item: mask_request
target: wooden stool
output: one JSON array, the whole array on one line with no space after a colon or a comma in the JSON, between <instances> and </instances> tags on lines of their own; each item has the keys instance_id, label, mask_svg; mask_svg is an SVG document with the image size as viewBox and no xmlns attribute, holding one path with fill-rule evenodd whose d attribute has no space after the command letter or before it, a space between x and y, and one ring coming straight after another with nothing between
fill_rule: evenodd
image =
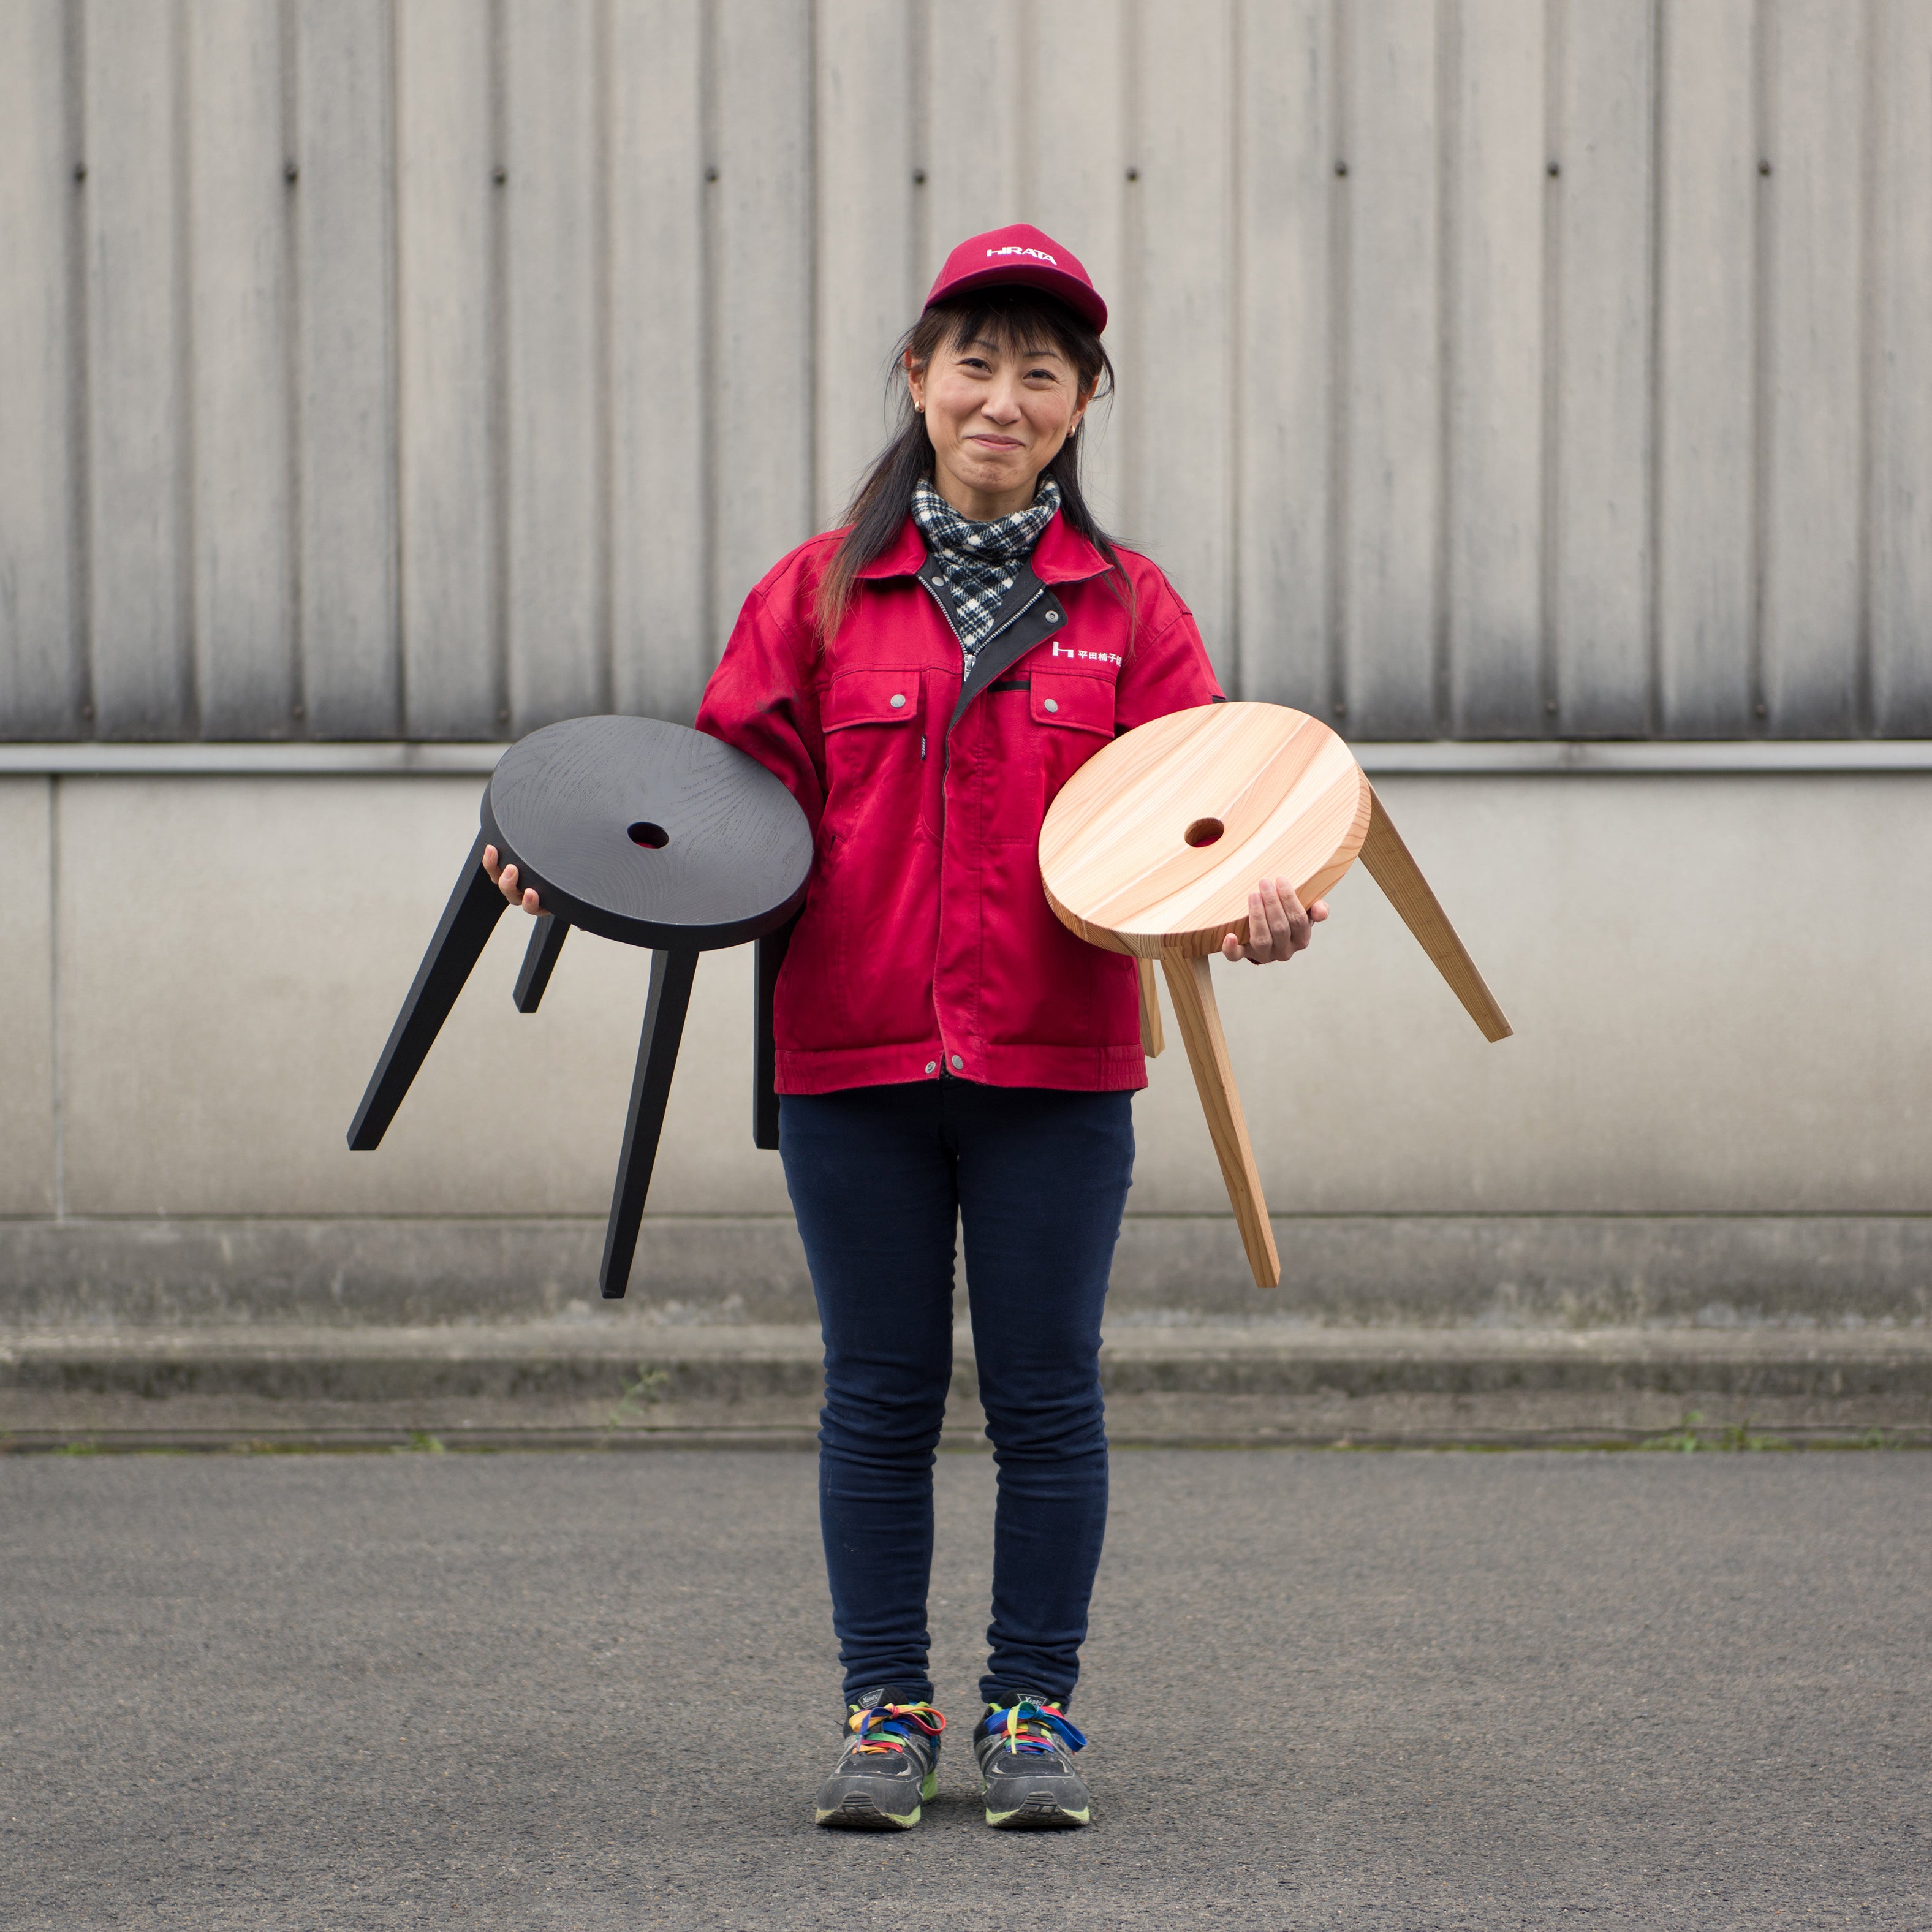
<instances>
[{"instance_id":1,"label":"wooden stool","mask_svg":"<svg viewBox=\"0 0 1932 1932\"><path fill-rule=\"evenodd\" d=\"M1039 852L1046 896L1063 923L1093 945L1140 958L1143 1042L1152 1053L1161 1047L1151 962L1160 961L1246 1251L1258 1286L1278 1286L1280 1265L1210 983L1209 962L1228 934L1248 937L1248 895L1262 878L1291 879L1304 905L1325 894L1359 856L1489 1041L1506 1039L1512 1030L1346 744L1320 721L1282 706L1229 702L1173 713L1133 730L1094 755L1060 790L1043 824Z\"/></svg>"},{"instance_id":2,"label":"wooden stool","mask_svg":"<svg viewBox=\"0 0 1932 1932\"><path fill-rule=\"evenodd\" d=\"M771 996L813 858L806 816L782 782L749 757L705 734L656 719L605 716L569 721L534 733L505 752L483 794L480 830L349 1131L352 1150L376 1148L508 903L482 866L483 848L492 844L542 904L514 990L518 1011L536 1012L571 926L652 951L650 990L600 1274L602 1295L620 1299L626 1292L699 952L757 941L754 1144L778 1145Z\"/></svg>"}]
</instances>

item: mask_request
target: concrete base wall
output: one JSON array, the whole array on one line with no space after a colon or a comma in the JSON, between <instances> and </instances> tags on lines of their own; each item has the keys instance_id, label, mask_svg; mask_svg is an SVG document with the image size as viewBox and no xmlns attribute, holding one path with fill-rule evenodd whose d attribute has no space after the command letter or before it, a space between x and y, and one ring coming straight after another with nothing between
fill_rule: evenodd
<instances>
[{"instance_id":1,"label":"concrete base wall","mask_svg":"<svg viewBox=\"0 0 1932 1932\"><path fill-rule=\"evenodd\" d=\"M1110 1294L1111 1325L1203 1321L1440 1327L1922 1326L1932 1318L1932 1216L1278 1216L1275 1232L1288 1268L1279 1292L1256 1289L1229 1217L1130 1216L1118 1250ZM602 1220L364 1219L268 1220L79 1220L0 1223L0 1330L73 1330L142 1324L354 1325L521 1322L574 1317L635 1324L810 1324L816 1318L804 1256L789 1216L664 1216L649 1217L627 1299L602 1304L595 1287L604 1232Z\"/></svg>"},{"instance_id":2,"label":"concrete base wall","mask_svg":"<svg viewBox=\"0 0 1932 1932\"><path fill-rule=\"evenodd\" d=\"M1376 1319L1682 1319L1708 1306L1772 1318L1924 1319L1932 1198L1932 775L1387 777L1378 788L1518 1028L1514 1040L1485 1046L1365 874L1350 874L1312 953L1286 970L1216 968L1220 998L1289 1280L1264 1310L1242 1270L1215 1164L1178 1046L1136 1106L1140 1156L1116 1295L1135 1308ZM506 919L381 1150L351 1156L345 1129L474 830L474 778L71 777L0 778L0 832L10 864L0 984L0 1319L132 1318L194 1312L355 1319L536 1312L595 1299L595 1264L646 986L644 955L575 935L538 1016L517 1016L509 996L526 928ZM778 1161L750 1145L750 954L744 948L702 964L642 1251L638 1306L791 1320L809 1311Z\"/></svg>"}]
</instances>

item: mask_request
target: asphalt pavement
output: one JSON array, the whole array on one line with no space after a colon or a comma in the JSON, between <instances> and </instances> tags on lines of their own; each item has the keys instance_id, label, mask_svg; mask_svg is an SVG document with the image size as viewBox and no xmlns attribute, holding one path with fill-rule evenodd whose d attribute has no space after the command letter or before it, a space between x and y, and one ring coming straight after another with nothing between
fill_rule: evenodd
<instances>
[{"instance_id":1,"label":"asphalt pavement","mask_svg":"<svg viewBox=\"0 0 1932 1932\"><path fill-rule=\"evenodd\" d=\"M1914 1451L1736 1454L1127 1450L1115 1456L1114 1516L1078 1696L1097 1822L1082 1834L1003 1835L980 1823L964 1742L984 1622L993 1467L981 1456L942 1456L933 1616L941 1701L956 1724L925 1826L892 1837L814 1832L811 1795L837 1748L838 1700L808 1456L735 1452L0 1457L0 1924L14 1932L112 1928L1611 1928L1932 1926L1932 1460Z\"/></svg>"}]
</instances>

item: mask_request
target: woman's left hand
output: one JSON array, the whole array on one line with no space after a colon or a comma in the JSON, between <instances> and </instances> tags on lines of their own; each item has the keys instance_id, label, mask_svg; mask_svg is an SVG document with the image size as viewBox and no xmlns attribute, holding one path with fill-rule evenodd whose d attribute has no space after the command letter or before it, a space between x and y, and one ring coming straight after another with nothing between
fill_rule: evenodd
<instances>
[{"instance_id":1,"label":"woman's left hand","mask_svg":"<svg viewBox=\"0 0 1932 1932\"><path fill-rule=\"evenodd\" d=\"M1250 926L1246 944L1232 933L1223 940L1222 955L1231 962L1244 959L1255 964L1286 961L1310 944L1312 924L1325 920L1329 911L1325 901L1317 900L1304 910L1290 880L1263 879L1250 896Z\"/></svg>"}]
</instances>

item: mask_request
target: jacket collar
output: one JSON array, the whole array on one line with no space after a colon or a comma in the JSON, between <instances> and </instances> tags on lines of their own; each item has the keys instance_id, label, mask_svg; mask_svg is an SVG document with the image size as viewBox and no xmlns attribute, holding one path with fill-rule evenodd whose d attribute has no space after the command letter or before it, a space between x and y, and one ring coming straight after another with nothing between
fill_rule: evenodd
<instances>
[{"instance_id":1,"label":"jacket collar","mask_svg":"<svg viewBox=\"0 0 1932 1932\"><path fill-rule=\"evenodd\" d=\"M1108 566L1091 543L1066 527L1063 515L1057 512L1046 526L1029 559L1036 577L1044 585L1078 581L1102 574ZM859 581L916 575L928 556L924 538L909 512L896 539L876 558L856 573Z\"/></svg>"}]
</instances>

